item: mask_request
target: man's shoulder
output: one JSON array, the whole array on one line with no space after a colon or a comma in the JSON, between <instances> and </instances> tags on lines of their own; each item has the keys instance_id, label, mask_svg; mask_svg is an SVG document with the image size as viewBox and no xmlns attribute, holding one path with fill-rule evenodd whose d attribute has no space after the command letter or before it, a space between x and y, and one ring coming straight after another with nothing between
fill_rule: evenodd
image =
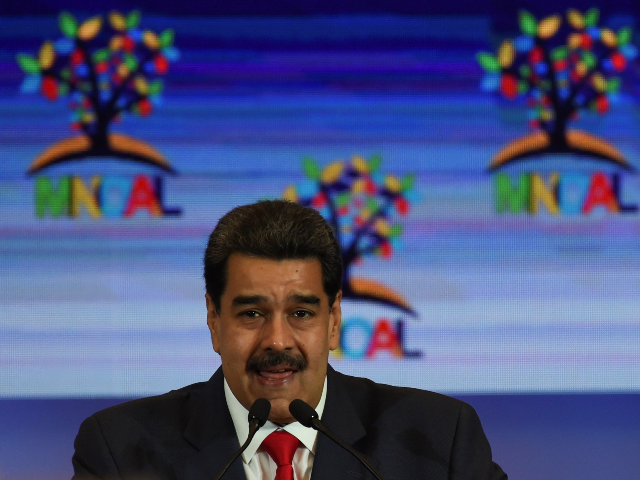
<instances>
[{"instance_id":1,"label":"man's shoulder","mask_svg":"<svg viewBox=\"0 0 640 480\"><path fill-rule=\"evenodd\" d=\"M188 411L192 409L191 401L193 396L205 391L208 387L208 382L199 382L163 394L135 399L98 411L90 416L102 425L150 424L160 419L163 423L170 422L174 419L178 422L186 420Z\"/></svg>"},{"instance_id":2,"label":"man's shoulder","mask_svg":"<svg viewBox=\"0 0 640 480\"><path fill-rule=\"evenodd\" d=\"M395 415L420 418L430 417L451 418L457 417L461 410L472 409L468 404L460 400L439 393L415 388L394 386L375 382L366 378L347 375L335 371L337 381L341 384L352 402L361 415L367 415L377 416L386 412L393 412Z\"/></svg>"}]
</instances>

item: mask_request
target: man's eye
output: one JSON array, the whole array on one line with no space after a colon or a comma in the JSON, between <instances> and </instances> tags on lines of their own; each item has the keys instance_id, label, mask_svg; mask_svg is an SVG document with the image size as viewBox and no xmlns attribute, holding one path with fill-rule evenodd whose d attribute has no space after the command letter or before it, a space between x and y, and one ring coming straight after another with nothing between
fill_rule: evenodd
<instances>
[{"instance_id":1,"label":"man's eye","mask_svg":"<svg viewBox=\"0 0 640 480\"><path fill-rule=\"evenodd\" d=\"M252 310L248 310L241 313L242 316L249 318L256 318L260 316L260 313L256 311Z\"/></svg>"},{"instance_id":2,"label":"man's eye","mask_svg":"<svg viewBox=\"0 0 640 480\"><path fill-rule=\"evenodd\" d=\"M294 316L298 318L308 318L312 316L311 312L303 310L298 310L293 313Z\"/></svg>"}]
</instances>

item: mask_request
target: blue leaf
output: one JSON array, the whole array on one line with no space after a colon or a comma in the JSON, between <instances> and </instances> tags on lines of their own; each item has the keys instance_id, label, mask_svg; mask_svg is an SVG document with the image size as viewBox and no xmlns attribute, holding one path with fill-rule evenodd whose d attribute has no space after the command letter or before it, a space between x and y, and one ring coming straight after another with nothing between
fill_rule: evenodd
<instances>
[{"instance_id":1,"label":"blue leaf","mask_svg":"<svg viewBox=\"0 0 640 480\"><path fill-rule=\"evenodd\" d=\"M632 44L626 44L620 47L620 52L624 55L627 60L631 60L635 59L638 53L638 49Z\"/></svg>"},{"instance_id":2,"label":"blue leaf","mask_svg":"<svg viewBox=\"0 0 640 480\"><path fill-rule=\"evenodd\" d=\"M74 43L71 39L64 37L59 39L54 42L54 46L56 53L64 55L68 54L72 51L74 47Z\"/></svg>"},{"instance_id":3,"label":"blue leaf","mask_svg":"<svg viewBox=\"0 0 640 480\"><path fill-rule=\"evenodd\" d=\"M318 188L318 182L311 180L306 180L301 182L297 187L298 192L301 197L306 198L310 198L316 195Z\"/></svg>"},{"instance_id":4,"label":"blue leaf","mask_svg":"<svg viewBox=\"0 0 640 480\"><path fill-rule=\"evenodd\" d=\"M600 39L601 35L601 29L597 27L591 27L587 29L587 33L595 40L596 40Z\"/></svg>"},{"instance_id":5,"label":"blue leaf","mask_svg":"<svg viewBox=\"0 0 640 480\"><path fill-rule=\"evenodd\" d=\"M173 46L170 46L163 49L162 48L162 53L170 62L174 62L178 60L180 56L180 53L178 49Z\"/></svg>"},{"instance_id":6,"label":"blue leaf","mask_svg":"<svg viewBox=\"0 0 640 480\"><path fill-rule=\"evenodd\" d=\"M487 73L483 78L481 82L481 89L485 91L494 91L498 89L500 84L500 75L493 73Z\"/></svg>"},{"instance_id":7,"label":"blue leaf","mask_svg":"<svg viewBox=\"0 0 640 480\"><path fill-rule=\"evenodd\" d=\"M27 75L24 79L20 87L20 93L32 93L36 92L40 88L41 80L41 75Z\"/></svg>"},{"instance_id":8,"label":"blue leaf","mask_svg":"<svg viewBox=\"0 0 640 480\"><path fill-rule=\"evenodd\" d=\"M517 52L528 52L532 49L534 45L533 38L527 35L521 35L514 40L514 47Z\"/></svg>"}]
</instances>

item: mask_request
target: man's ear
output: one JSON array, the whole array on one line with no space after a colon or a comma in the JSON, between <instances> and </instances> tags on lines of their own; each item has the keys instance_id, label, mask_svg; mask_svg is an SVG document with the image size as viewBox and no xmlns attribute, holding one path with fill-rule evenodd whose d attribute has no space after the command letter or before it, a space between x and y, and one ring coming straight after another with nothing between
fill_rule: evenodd
<instances>
[{"instance_id":1,"label":"man's ear","mask_svg":"<svg viewBox=\"0 0 640 480\"><path fill-rule=\"evenodd\" d=\"M334 303L331 307L329 323L329 349L334 350L339 347L340 334L341 314L341 305L342 291L339 291L336 296Z\"/></svg>"},{"instance_id":2,"label":"man's ear","mask_svg":"<svg viewBox=\"0 0 640 480\"><path fill-rule=\"evenodd\" d=\"M219 353L220 342L219 337L219 326L220 318L217 311L214 303L212 299L209 294L205 294L206 303L207 311L207 322L211 335L212 344L215 352Z\"/></svg>"}]
</instances>

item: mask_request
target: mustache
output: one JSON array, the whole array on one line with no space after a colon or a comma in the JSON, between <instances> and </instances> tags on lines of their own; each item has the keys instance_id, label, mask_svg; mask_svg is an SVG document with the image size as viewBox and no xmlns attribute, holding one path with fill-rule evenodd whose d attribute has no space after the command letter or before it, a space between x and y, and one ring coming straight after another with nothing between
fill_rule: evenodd
<instances>
[{"instance_id":1,"label":"mustache","mask_svg":"<svg viewBox=\"0 0 640 480\"><path fill-rule=\"evenodd\" d=\"M286 351L281 352L270 352L260 355L254 355L247 361L246 370L258 372L266 369L270 367L285 365L299 371L304 371L307 367L307 360L300 354L296 354Z\"/></svg>"}]
</instances>

